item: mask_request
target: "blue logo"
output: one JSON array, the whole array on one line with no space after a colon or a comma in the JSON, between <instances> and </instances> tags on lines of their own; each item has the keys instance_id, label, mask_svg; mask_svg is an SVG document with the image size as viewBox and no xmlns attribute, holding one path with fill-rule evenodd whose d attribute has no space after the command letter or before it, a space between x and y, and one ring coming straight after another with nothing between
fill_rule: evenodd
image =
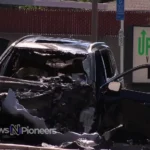
<instances>
[{"instance_id":1,"label":"blue logo","mask_svg":"<svg viewBox=\"0 0 150 150\"><path fill-rule=\"evenodd\" d=\"M10 125L9 129L10 133L10 135L18 135L22 134L22 129L20 125Z\"/></svg>"}]
</instances>

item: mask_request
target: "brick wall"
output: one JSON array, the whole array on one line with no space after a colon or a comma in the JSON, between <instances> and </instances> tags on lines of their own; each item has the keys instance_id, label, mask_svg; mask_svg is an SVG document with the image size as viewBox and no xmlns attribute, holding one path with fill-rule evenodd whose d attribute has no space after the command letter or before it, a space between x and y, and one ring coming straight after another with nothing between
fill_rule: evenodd
<instances>
[{"instance_id":1,"label":"brick wall","mask_svg":"<svg viewBox=\"0 0 150 150\"><path fill-rule=\"evenodd\" d=\"M71 35L69 34L76 35L90 35L91 33L91 11L72 9L60 9L38 10L23 10L7 8L0 8L0 32L13 33L21 33L30 34L34 33L45 34L50 34ZM101 11L99 13L99 36L103 37L109 35L114 36L118 34L119 26L120 28L119 21L116 21L116 16L115 12ZM140 12L130 11L132 12L127 11L125 17L125 27L127 27L131 25L139 25L146 26L150 24L150 12Z\"/></svg>"}]
</instances>

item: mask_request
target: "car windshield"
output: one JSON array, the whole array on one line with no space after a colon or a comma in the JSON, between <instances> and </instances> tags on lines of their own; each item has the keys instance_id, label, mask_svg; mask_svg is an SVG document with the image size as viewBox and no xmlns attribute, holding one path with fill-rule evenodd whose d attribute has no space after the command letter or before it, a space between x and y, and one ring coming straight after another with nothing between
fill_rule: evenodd
<instances>
[{"instance_id":1,"label":"car windshield","mask_svg":"<svg viewBox=\"0 0 150 150\"><path fill-rule=\"evenodd\" d=\"M83 68L82 61L84 60L85 56L86 55L81 54L63 53L65 52L57 51L42 50L34 49L25 49L27 48L21 49L15 48L11 58L8 64L6 69L5 76L13 77L22 79L35 80L40 80L42 76L43 77L53 77L58 76L62 74L69 75L75 78L77 76L81 78L85 78L85 72Z\"/></svg>"}]
</instances>

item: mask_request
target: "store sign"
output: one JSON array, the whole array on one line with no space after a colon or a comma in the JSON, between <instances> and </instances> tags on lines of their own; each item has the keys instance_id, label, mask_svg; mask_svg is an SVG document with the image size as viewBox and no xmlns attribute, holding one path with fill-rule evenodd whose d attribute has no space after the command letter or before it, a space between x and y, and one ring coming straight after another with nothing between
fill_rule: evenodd
<instances>
[{"instance_id":1,"label":"store sign","mask_svg":"<svg viewBox=\"0 0 150 150\"><path fill-rule=\"evenodd\" d=\"M123 0L117 0L116 5L117 3L116 10L116 20L124 20L125 11L124 8L125 1Z\"/></svg>"},{"instance_id":2,"label":"store sign","mask_svg":"<svg viewBox=\"0 0 150 150\"><path fill-rule=\"evenodd\" d=\"M133 32L133 67L139 66L140 65L149 63L150 65L150 27L134 27ZM133 83L150 83L150 69L141 69L137 71L135 71L133 72L132 79Z\"/></svg>"}]
</instances>

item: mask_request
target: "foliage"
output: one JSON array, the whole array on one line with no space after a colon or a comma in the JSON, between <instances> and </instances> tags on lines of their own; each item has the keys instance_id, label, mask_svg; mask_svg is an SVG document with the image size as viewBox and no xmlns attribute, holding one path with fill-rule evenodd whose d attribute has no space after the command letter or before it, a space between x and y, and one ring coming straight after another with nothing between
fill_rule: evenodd
<instances>
[{"instance_id":1,"label":"foliage","mask_svg":"<svg viewBox=\"0 0 150 150\"><path fill-rule=\"evenodd\" d=\"M31 10L35 10L36 9L37 10L38 9L42 10L46 8L45 7L35 6L19 6L19 9Z\"/></svg>"}]
</instances>

